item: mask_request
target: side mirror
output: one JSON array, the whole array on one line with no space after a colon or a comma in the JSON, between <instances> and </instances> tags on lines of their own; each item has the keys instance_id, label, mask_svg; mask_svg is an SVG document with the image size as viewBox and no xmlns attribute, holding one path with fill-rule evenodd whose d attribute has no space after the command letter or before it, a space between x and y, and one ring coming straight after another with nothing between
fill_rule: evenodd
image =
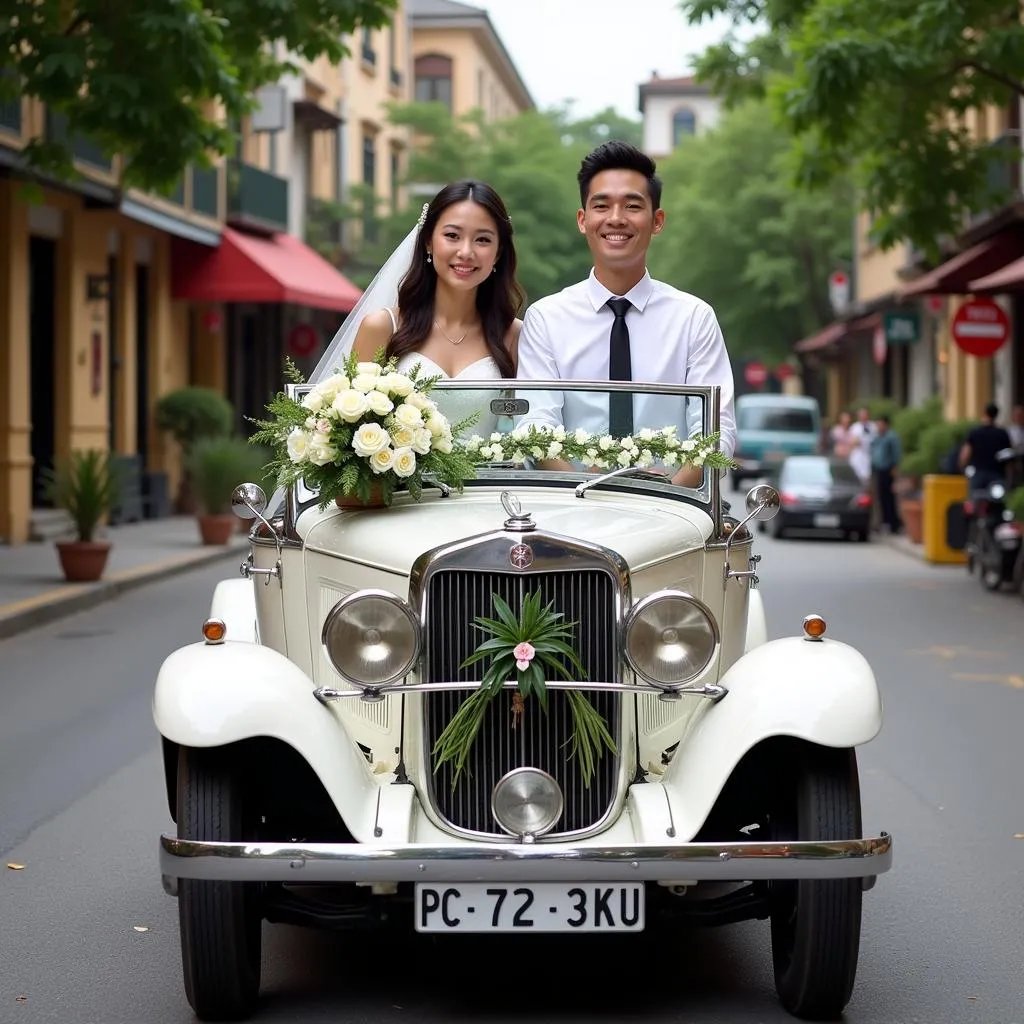
<instances>
[{"instance_id":1,"label":"side mirror","mask_svg":"<svg viewBox=\"0 0 1024 1024\"><path fill-rule=\"evenodd\" d=\"M248 520L262 517L267 507L268 501L266 494L260 486L254 483L247 482L237 486L232 493L231 504L231 510L238 517L244 520Z\"/></svg>"},{"instance_id":2,"label":"side mirror","mask_svg":"<svg viewBox=\"0 0 1024 1024\"><path fill-rule=\"evenodd\" d=\"M780 510L781 502L778 490L770 484L762 483L751 488L746 495L745 499L746 521L753 520L761 522L765 522L774 518Z\"/></svg>"}]
</instances>

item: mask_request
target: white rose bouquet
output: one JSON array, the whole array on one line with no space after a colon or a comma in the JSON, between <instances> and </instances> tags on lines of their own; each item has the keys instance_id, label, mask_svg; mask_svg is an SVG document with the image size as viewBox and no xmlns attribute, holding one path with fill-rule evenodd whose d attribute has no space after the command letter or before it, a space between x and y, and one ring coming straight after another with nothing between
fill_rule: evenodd
<instances>
[{"instance_id":1,"label":"white rose bouquet","mask_svg":"<svg viewBox=\"0 0 1024 1024\"><path fill-rule=\"evenodd\" d=\"M275 456L270 465L280 485L288 486L300 480L319 492L321 509L337 499L352 499L365 504L378 503L390 505L396 490L405 490L418 501L427 477L461 490L465 480L475 475L473 461L452 438L471 426L474 418L452 425L428 396L437 378L420 378L418 364L407 375L396 372L396 359L386 360L382 351L374 362L360 362L352 355L340 370L315 386L298 402L279 392L267 406L270 419L253 421L259 429L251 439L253 443L270 445ZM289 359L286 374L293 383L305 383L301 374Z\"/></svg>"}]
</instances>

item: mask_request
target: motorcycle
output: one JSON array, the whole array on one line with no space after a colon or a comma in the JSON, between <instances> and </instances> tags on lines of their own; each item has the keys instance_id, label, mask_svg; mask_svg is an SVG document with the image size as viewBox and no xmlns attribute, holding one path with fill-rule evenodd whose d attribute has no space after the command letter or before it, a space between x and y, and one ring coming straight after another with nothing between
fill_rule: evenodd
<instances>
[{"instance_id":1,"label":"motorcycle","mask_svg":"<svg viewBox=\"0 0 1024 1024\"><path fill-rule=\"evenodd\" d=\"M983 488L971 490L967 500L962 506L967 528L966 551L968 572L973 573L977 567L982 586L991 591L999 590L1005 583L1013 582L1018 574L1018 563L1024 550L1024 525L1015 519L1013 512L1007 509L1004 502L1008 489L1005 480L995 480ZM997 454L997 460L1006 467L1023 456L1013 449L1006 449ZM973 467L968 467L964 474L973 482Z\"/></svg>"}]
</instances>

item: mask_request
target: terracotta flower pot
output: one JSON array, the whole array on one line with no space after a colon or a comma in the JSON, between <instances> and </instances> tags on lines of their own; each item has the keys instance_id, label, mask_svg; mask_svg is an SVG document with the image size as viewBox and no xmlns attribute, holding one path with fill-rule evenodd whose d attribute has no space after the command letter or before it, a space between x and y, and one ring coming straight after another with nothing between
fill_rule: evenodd
<instances>
[{"instance_id":1,"label":"terracotta flower pot","mask_svg":"<svg viewBox=\"0 0 1024 1024\"><path fill-rule=\"evenodd\" d=\"M386 506L379 484L371 487L369 500L364 502L356 495L340 495L336 497L335 502L338 507L342 509L381 508Z\"/></svg>"},{"instance_id":2,"label":"terracotta flower pot","mask_svg":"<svg viewBox=\"0 0 1024 1024\"><path fill-rule=\"evenodd\" d=\"M111 542L56 541L56 546L60 563L66 580L70 582L94 582L101 578L107 562L111 546Z\"/></svg>"},{"instance_id":3,"label":"terracotta flower pot","mask_svg":"<svg viewBox=\"0 0 1024 1024\"><path fill-rule=\"evenodd\" d=\"M202 542L205 545L226 545L236 530L237 518L231 513L213 514L201 514L196 517Z\"/></svg>"},{"instance_id":4,"label":"terracotta flower pot","mask_svg":"<svg viewBox=\"0 0 1024 1024\"><path fill-rule=\"evenodd\" d=\"M908 539L915 544L921 544L923 540L923 501L919 498L902 497L899 501L899 511Z\"/></svg>"}]
</instances>

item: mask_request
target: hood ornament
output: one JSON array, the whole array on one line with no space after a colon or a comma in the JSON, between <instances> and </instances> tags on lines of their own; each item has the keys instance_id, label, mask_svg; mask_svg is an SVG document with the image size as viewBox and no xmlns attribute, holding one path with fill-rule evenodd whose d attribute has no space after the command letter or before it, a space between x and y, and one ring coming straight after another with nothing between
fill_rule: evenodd
<instances>
[{"instance_id":1,"label":"hood ornament","mask_svg":"<svg viewBox=\"0 0 1024 1024\"><path fill-rule=\"evenodd\" d=\"M527 532L537 529L530 513L522 511L521 505L517 497L509 491L502 491L500 497L501 503L508 517L504 523L504 530L514 532Z\"/></svg>"}]
</instances>

